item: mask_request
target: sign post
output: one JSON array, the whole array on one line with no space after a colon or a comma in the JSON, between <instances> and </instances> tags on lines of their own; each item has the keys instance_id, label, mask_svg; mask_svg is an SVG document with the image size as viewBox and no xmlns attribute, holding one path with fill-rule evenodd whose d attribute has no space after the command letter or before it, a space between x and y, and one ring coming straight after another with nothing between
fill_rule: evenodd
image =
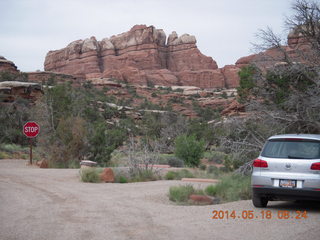
<instances>
[{"instance_id":1,"label":"sign post","mask_svg":"<svg viewBox=\"0 0 320 240\"><path fill-rule=\"evenodd\" d=\"M23 133L29 138L30 148L30 163L32 166L32 138L34 138L39 134L40 130L40 126L35 122L27 122L23 127Z\"/></svg>"}]
</instances>

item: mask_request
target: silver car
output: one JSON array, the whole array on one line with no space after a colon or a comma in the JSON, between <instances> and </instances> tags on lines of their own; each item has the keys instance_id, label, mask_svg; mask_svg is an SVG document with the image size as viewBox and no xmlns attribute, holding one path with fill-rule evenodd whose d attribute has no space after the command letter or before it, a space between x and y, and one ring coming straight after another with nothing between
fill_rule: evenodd
<instances>
[{"instance_id":1,"label":"silver car","mask_svg":"<svg viewBox=\"0 0 320 240\"><path fill-rule=\"evenodd\" d=\"M320 135L306 134L288 134L272 136L268 139L259 157L253 162L252 185L253 195L252 200L254 207L267 207L268 201L279 200L320 200Z\"/></svg>"}]
</instances>

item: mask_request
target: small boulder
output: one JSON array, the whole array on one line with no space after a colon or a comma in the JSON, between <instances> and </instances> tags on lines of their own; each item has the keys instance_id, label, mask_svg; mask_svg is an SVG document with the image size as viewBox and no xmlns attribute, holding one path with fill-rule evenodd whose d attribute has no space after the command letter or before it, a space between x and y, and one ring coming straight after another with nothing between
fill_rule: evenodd
<instances>
[{"instance_id":1,"label":"small boulder","mask_svg":"<svg viewBox=\"0 0 320 240\"><path fill-rule=\"evenodd\" d=\"M189 196L189 198L193 203L200 204L213 204L213 199L209 197L204 195L199 195L193 194Z\"/></svg>"},{"instance_id":2,"label":"small boulder","mask_svg":"<svg viewBox=\"0 0 320 240\"><path fill-rule=\"evenodd\" d=\"M104 182L113 183L115 179L113 170L110 168L105 168L101 174L100 175L101 181Z\"/></svg>"},{"instance_id":3,"label":"small boulder","mask_svg":"<svg viewBox=\"0 0 320 240\"><path fill-rule=\"evenodd\" d=\"M40 160L42 161L37 161L36 164L39 168L48 168L49 166L48 167L48 162L45 160Z\"/></svg>"}]
</instances>

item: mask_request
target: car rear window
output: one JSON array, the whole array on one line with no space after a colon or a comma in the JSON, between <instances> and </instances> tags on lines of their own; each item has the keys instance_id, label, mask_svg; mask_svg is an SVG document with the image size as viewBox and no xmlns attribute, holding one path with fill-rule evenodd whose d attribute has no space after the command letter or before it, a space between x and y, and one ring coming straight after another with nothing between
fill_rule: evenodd
<instances>
[{"instance_id":1,"label":"car rear window","mask_svg":"<svg viewBox=\"0 0 320 240\"><path fill-rule=\"evenodd\" d=\"M280 158L303 159L316 159L320 158L320 141L304 139L272 139L268 140L261 154L261 155L265 157L276 158Z\"/></svg>"}]
</instances>

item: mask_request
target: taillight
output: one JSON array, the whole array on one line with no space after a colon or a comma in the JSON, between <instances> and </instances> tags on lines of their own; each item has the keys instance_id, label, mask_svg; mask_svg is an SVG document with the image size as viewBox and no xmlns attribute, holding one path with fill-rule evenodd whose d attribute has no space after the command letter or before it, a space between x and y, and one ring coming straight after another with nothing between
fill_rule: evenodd
<instances>
[{"instance_id":1,"label":"taillight","mask_svg":"<svg viewBox=\"0 0 320 240\"><path fill-rule=\"evenodd\" d=\"M311 170L320 170L320 162L315 162L317 163L313 163L311 166Z\"/></svg>"},{"instance_id":2,"label":"taillight","mask_svg":"<svg viewBox=\"0 0 320 240\"><path fill-rule=\"evenodd\" d=\"M254 168L255 167L266 168L268 167L268 165L267 161L259 159L255 159L253 163Z\"/></svg>"}]
</instances>

